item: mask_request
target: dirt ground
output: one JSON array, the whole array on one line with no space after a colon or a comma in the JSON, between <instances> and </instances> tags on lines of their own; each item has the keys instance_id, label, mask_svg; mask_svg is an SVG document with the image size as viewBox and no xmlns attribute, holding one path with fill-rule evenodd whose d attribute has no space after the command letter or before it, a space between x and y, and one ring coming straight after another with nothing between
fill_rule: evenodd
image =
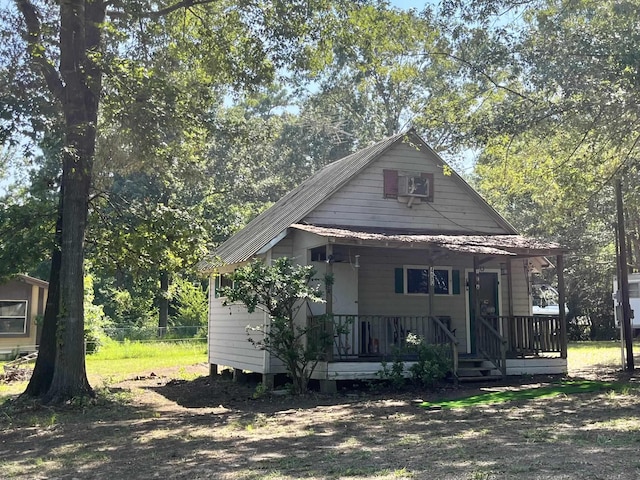
<instances>
[{"instance_id":1,"label":"dirt ground","mask_svg":"<svg viewBox=\"0 0 640 480\"><path fill-rule=\"evenodd\" d=\"M620 393L592 393L449 410L426 410L418 406L419 401L467 396L483 391L520 388L547 383L551 378L527 378L506 386L489 385L447 386L431 392L390 393L348 387L332 397L314 393L302 398L267 395L255 399L255 384L238 384L223 376L208 379L206 365L150 373L107 387L100 394L97 405L35 410L3 406L0 410L0 478L29 479L307 479L580 479L640 479L640 424L639 389L633 388L636 378L624 378L633 387ZM581 372L581 376L593 378L594 372Z\"/></svg>"}]
</instances>

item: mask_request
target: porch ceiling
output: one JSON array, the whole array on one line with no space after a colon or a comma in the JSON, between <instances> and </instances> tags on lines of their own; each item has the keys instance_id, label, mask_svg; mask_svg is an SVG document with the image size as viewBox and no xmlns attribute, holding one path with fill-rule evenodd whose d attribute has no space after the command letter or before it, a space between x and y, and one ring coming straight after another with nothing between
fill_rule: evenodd
<instances>
[{"instance_id":1,"label":"porch ceiling","mask_svg":"<svg viewBox=\"0 0 640 480\"><path fill-rule=\"evenodd\" d=\"M333 227L299 224L294 224L290 227L325 237L331 240L343 243L402 248L437 248L453 252L471 254L512 257L533 257L562 254L566 251L561 245L551 242L545 242L519 235L439 235L412 233L373 231L366 231L357 227L347 227L339 226Z\"/></svg>"}]
</instances>

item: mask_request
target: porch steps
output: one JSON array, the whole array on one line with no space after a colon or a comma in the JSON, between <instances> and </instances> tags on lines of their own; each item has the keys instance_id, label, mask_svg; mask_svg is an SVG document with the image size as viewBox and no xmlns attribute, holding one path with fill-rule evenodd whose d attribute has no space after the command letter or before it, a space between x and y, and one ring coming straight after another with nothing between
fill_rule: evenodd
<instances>
[{"instance_id":1,"label":"porch steps","mask_svg":"<svg viewBox=\"0 0 640 480\"><path fill-rule=\"evenodd\" d=\"M502 378L502 377L498 369L490 362L484 359L476 357L460 357L458 361L458 368L457 373L458 381L463 382L470 382L483 381L498 380Z\"/></svg>"}]
</instances>

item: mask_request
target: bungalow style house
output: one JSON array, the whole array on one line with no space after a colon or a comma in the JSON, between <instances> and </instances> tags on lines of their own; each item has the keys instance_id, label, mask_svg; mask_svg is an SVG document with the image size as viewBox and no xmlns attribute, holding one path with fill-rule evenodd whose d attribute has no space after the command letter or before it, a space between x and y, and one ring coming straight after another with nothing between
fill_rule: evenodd
<instances>
[{"instance_id":1,"label":"bungalow style house","mask_svg":"<svg viewBox=\"0 0 640 480\"><path fill-rule=\"evenodd\" d=\"M567 339L564 315L562 246L522 237L412 130L388 138L326 166L249 223L198 265L210 274L209 333L209 361L213 370L222 365L262 374L267 382L272 374L285 372L279 360L249 343L246 326L267 325L269 320L261 310L251 314L241 305L224 306L218 292L229 280L225 275L257 257L268 263L284 255L303 265L315 265L319 277L332 273L335 282L326 291L326 302L301 309L297 321L307 325L326 313L334 325L334 347L317 366L312 377L331 385L334 380L375 378L383 360L390 360L395 347L402 346L410 332L429 342L444 345L451 358L454 372L459 378L567 372ZM560 312L555 316L532 316L530 272L551 265L546 257L555 257L559 276Z\"/></svg>"},{"instance_id":2,"label":"bungalow style house","mask_svg":"<svg viewBox=\"0 0 640 480\"><path fill-rule=\"evenodd\" d=\"M48 282L21 274L4 283L0 284L0 356L14 356L19 354L35 352L39 343L40 330L36 318L44 313L48 292Z\"/></svg>"}]
</instances>

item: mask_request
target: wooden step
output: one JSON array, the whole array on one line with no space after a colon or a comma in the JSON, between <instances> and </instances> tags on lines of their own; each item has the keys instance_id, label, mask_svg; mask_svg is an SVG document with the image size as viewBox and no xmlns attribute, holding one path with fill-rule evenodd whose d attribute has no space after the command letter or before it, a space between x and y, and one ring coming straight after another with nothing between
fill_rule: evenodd
<instances>
[{"instance_id":1,"label":"wooden step","mask_svg":"<svg viewBox=\"0 0 640 480\"><path fill-rule=\"evenodd\" d=\"M497 369L492 363L482 358L474 357L461 357L458 362L458 369L457 373L458 381L463 382L468 382L492 380L497 380L503 377L499 374L493 374Z\"/></svg>"}]
</instances>

